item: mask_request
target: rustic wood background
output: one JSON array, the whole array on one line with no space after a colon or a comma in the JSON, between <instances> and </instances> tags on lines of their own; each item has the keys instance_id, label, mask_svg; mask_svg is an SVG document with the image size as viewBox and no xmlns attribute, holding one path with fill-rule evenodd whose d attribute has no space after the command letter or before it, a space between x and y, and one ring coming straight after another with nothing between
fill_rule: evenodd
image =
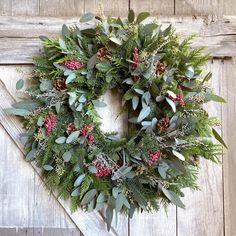
<instances>
[{"instance_id":1,"label":"rustic wood background","mask_svg":"<svg viewBox=\"0 0 236 236\"><path fill-rule=\"evenodd\" d=\"M222 126L218 128L222 133L230 149L224 150L222 166L203 161L201 163L201 174L199 180L202 189L198 192L185 191L185 198L186 210L178 209L174 206L170 207L167 215L163 210L157 213L140 215L136 214L131 221L121 215L110 233L106 233L102 218L99 214L85 214L79 211L75 215L70 215L67 204L61 200L57 200L54 196L50 196L40 177L39 171L23 160L23 151L17 140L17 136L20 129L18 120L7 116L0 110L0 221L0 236L40 236L76 236L81 235L88 236L98 235L141 236L145 235L150 236L236 236L236 187L235 183L236 153L234 146L236 142L236 126L235 122L236 112L236 101L235 97L236 85L236 69L235 65L236 47L236 0L230 0L106 0L0 0L0 106L5 107L9 106L14 99L18 100L21 94L15 91L15 82L22 77L26 79L32 69L31 57L40 51L39 35L55 35L59 33L60 28L63 23L72 24L78 21L77 17L86 12L100 12L103 8L105 15L125 16L131 7L137 12L148 11L155 16L159 16L160 22L165 25L173 23L184 36L193 33L197 34L195 46L206 45L206 51L211 52L212 56L207 65L207 69L213 72L212 85L217 93L226 98L228 104L209 104L208 108L212 114L217 115L222 122ZM105 97L110 106L100 113L107 117L103 124L103 129L119 130L126 125L123 118L114 123L114 119L120 107L119 95L108 92Z\"/></svg>"}]
</instances>

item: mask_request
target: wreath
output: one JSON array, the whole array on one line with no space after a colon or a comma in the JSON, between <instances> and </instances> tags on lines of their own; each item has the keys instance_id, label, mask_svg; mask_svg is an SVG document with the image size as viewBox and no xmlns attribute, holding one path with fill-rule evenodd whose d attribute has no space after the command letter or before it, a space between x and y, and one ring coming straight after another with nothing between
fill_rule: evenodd
<instances>
[{"instance_id":1,"label":"wreath","mask_svg":"<svg viewBox=\"0 0 236 236\"><path fill-rule=\"evenodd\" d=\"M148 18L149 13L143 12L136 17L131 9L127 19L110 17L106 18L87 13L80 18L80 27L63 25L61 38L40 37L44 46L43 53L34 59L35 68L30 79L31 85L25 92L26 98L6 110L11 114L22 116L26 132L20 136L25 145L26 161L33 161L42 168L44 177L51 188L57 188L60 197L71 200L71 210L75 211L79 207L87 211L98 210L106 206L106 221L109 230L114 212L122 212L131 217L135 211L148 211L158 210L162 204L165 208L169 202L184 208L181 198L183 194L182 189L187 187L194 190L198 190L197 179L199 168L199 157L218 163L224 142L213 126L220 124L216 118L209 116L203 105L209 101L224 102L224 99L214 94L213 90L205 84L213 76L202 68L208 59L208 55L203 55L203 48L191 48L192 36L182 41L171 25L163 30L156 20ZM129 130L122 136L114 132L106 133L100 129L101 119L96 109L106 106L101 96L114 87L122 93L123 108L121 112L128 113ZM16 85L17 89L23 88L23 80L19 80ZM217 145L212 138L213 136L221 143Z\"/></svg>"}]
</instances>

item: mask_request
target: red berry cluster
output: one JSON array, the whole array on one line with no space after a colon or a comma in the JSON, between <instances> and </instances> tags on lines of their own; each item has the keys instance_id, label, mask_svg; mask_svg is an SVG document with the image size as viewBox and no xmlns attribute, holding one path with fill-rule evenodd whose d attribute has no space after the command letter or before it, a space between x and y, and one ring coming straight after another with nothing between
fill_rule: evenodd
<instances>
[{"instance_id":1,"label":"red berry cluster","mask_svg":"<svg viewBox=\"0 0 236 236\"><path fill-rule=\"evenodd\" d=\"M148 155L149 157L149 158L146 162L148 166L152 166L155 161L161 156L161 154L160 150L156 150L158 151L151 152L150 151Z\"/></svg>"},{"instance_id":2,"label":"red berry cluster","mask_svg":"<svg viewBox=\"0 0 236 236\"><path fill-rule=\"evenodd\" d=\"M175 98L169 95L168 98L169 98L174 102L179 102L180 106L183 107L185 106L185 103L183 99L183 95L180 94L175 96L177 97Z\"/></svg>"},{"instance_id":3,"label":"red berry cluster","mask_svg":"<svg viewBox=\"0 0 236 236\"><path fill-rule=\"evenodd\" d=\"M139 57L138 48L134 48L133 51L132 55L131 70L132 70L134 71L137 67L140 62ZM136 83L136 81L140 80L140 76L136 76L138 75L134 76L133 75L133 79Z\"/></svg>"},{"instance_id":4,"label":"red berry cluster","mask_svg":"<svg viewBox=\"0 0 236 236\"><path fill-rule=\"evenodd\" d=\"M53 131L51 130L55 127L56 121L56 117L54 113L53 112L49 112L49 115L44 118L44 125L46 132L46 136L47 136Z\"/></svg>"},{"instance_id":5,"label":"red berry cluster","mask_svg":"<svg viewBox=\"0 0 236 236\"><path fill-rule=\"evenodd\" d=\"M109 176L111 173L112 169L110 167L103 163L98 160L94 160L93 163L95 165L96 169L96 173L95 175L99 177Z\"/></svg>"},{"instance_id":6,"label":"red berry cluster","mask_svg":"<svg viewBox=\"0 0 236 236\"><path fill-rule=\"evenodd\" d=\"M81 134L85 137L86 137L87 140L89 145L93 144L94 142L94 136L92 134L88 134L92 131L93 127L91 124L87 124L85 125L81 128L79 130Z\"/></svg>"},{"instance_id":7,"label":"red berry cluster","mask_svg":"<svg viewBox=\"0 0 236 236\"><path fill-rule=\"evenodd\" d=\"M63 66L64 64L68 69L72 70L76 70L81 68L85 66L86 65L80 62L76 59L75 58L71 58L71 59L66 60L68 61L63 62Z\"/></svg>"}]
</instances>

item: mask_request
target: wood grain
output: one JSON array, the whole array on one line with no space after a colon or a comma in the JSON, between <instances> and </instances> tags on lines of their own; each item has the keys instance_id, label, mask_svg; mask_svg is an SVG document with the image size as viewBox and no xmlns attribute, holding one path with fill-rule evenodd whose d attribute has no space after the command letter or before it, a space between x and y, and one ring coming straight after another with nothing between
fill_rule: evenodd
<instances>
[{"instance_id":1,"label":"wood grain","mask_svg":"<svg viewBox=\"0 0 236 236\"><path fill-rule=\"evenodd\" d=\"M3 0L1 1L0 2L0 15L17 16L35 16L39 15L39 0Z\"/></svg>"},{"instance_id":2,"label":"wood grain","mask_svg":"<svg viewBox=\"0 0 236 236\"><path fill-rule=\"evenodd\" d=\"M32 57L38 54L40 49L41 44L38 38L41 35L55 36L60 34L61 27L63 23L71 25L78 23L78 18L72 18L67 19L59 18L52 18L30 17L26 18L22 17L8 18L10 17L0 17L0 49L1 51L0 64L19 64L32 63ZM227 16L220 20L211 21L213 19L201 17L196 19L191 17L159 17L159 23L163 24L163 28L168 26L170 24L174 25L179 33L185 37L193 33L197 35L193 45L196 46L206 46L207 44L206 52L210 52L213 57L227 57L236 56L236 50L234 50L236 46L236 17L231 17ZM85 23L82 27L89 27Z\"/></svg>"},{"instance_id":3,"label":"wood grain","mask_svg":"<svg viewBox=\"0 0 236 236\"><path fill-rule=\"evenodd\" d=\"M187 208L184 210L178 208L177 212L178 224L178 234L176 235L183 236L189 235L193 236L206 235L223 236L224 234L223 190L222 167L221 165L217 165L209 161L203 160L205 159L200 159L200 173L198 182L201 190L196 192L193 192L188 189L187 188L185 192L184 202ZM214 60L213 63L208 63L207 69L213 73L213 78L210 86L214 88L216 93L220 95L221 84L224 79L222 74L223 70L223 65L220 60ZM221 118L221 104L210 102L206 107L211 116L216 116ZM220 133L220 127L216 127Z\"/></svg>"},{"instance_id":4,"label":"wood grain","mask_svg":"<svg viewBox=\"0 0 236 236\"><path fill-rule=\"evenodd\" d=\"M227 151L225 148L224 153L223 165L224 167L223 171L224 173L224 195L225 217L225 235L227 236L236 235L236 227L235 223L236 215L236 188L235 181L236 177L235 173L236 163L236 152L235 145L236 135L235 128L236 106L236 97L235 93L236 89L236 71L235 58L224 62L224 66L225 68L223 74L224 79L222 82L222 96L224 96L227 102L227 104L223 106L222 115L222 124L223 136L228 146Z\"/></svg>"},{"instance_id":5,"label":"wood grain","mask_svg":"<svg viewBox=\"0 0 236 236\"><path fill-rule=\"evenodd\" d=\"M219 0L175 0L175 14L178 15L192 15L196 16L203 15L216 15L218 16L223 13L222 12L219 4Z\"/></svg>"},{"instance_id":6,"label":"wood grain","mask_svg":"<svg viewBox=\"0 0 236 236\"><path fill-rule=\"evenodd\" d=\"M160 0L130 0L130 8L134 10L136 14L142 12L148 11L151 15L155 16L160 15L174 15L174 4L175 0L164 0L166 1Z\"/></svg>"},{"instance_id":7,"label":"wood grain","mask_svg":"<svg viewBox=\"0 0 236 236\"><path fill-rule=\"evenodd\" d=\"M62 17L67 16L76 16L78 17L82 15L84 11L84 2L85 0L45 0L40 0L40 15L43 16L58 16Z\"/></svg>"},{"instance_id":8,"label":"wood grain","mask_svg":"<svg viewBox=\"0 0 236 236\"><path fill-rule=\"evenodd\" d=\"M174 206L169 206L167 214L163 208L159 211L155 213L143 213L141 214L135 213L133 217L130 221L130 236L144 235L151 236L173 236L177 235L176 229L177 227L176 207Z\"/></svg>"},{"instance_id":9,"label":"wood grain","mask_svg":"<svg viewBox=\"0 0 236 236\"><path fill-rule=\"evenodd\" d=\"M115 0L91 0L87 1L85 0L85 12L91 12L99 15L112 16L118 16L122 17L127 16L129 7L129 1L125 0L113 1Z\"/></svg>"}]
</instances>

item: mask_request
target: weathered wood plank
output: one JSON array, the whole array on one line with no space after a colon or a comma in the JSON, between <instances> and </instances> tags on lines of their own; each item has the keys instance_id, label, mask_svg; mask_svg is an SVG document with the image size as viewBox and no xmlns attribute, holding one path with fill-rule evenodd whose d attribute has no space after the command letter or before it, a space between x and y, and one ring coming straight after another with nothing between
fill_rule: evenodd
<instances>
[{"instance_id":1,"label":"weathered wood plank","mask_svg":"<svg viewBox=\"0 0 236 236\"><path fill-rule=\"evenodd\" d=\"M78 228L86 235L91 236L95 234L93 233L98 233L102 235L118 235L113 229L108 233L102 217L98 212L90 212L92 213L85 212L80 209L77 210L74 214L70 214L70 209L69 202L59 198L58 201L67 213ZM19 124L18 119L13 116L6 114L3 109L11 106L12 103L14 103L14 98L10 94L2 82L1 81L0 88L0 121L2 125L13 140L17 146L18 146L22 153L24 153L23 147L19 140L19 136L23 131ZM41 170L36 167L33 162L31 164L35 171L40 177ZM52 196L56 196L57 194L53 192Z\"/></svg>"},{"instance_id":2,"label":"weathered wood plank","mask_svg":"<svg viewBox=\"0 0 236 236\"><path fill-rule=\"evenodd\" d=\"M39 14L39 1L41 0L11 0L12 4L11 3L12 9L12 15L15 16L38 16Z\"/></svg>"},{"instance_id":3,"label":"weathered wood plank","mask_svg":"<svg viewBox=\"0 0 236 236\"><path fill-rule=\"evenodd\" d=\"M171 205L168 209L168 213L166 214L165 210L163 208L159 211L155 213L140 213L142 214L135 213L133 217L130 221L130 236L146 235L149 236L175 236L176 234L176 226L177 228L176 221L177 221L176 214L176 207Z\"/></svg>"},{"instance_id":4,"label":"weathered wood plank","mask_svg":"<svg viewBox=\"0 0 236 236\"><path fill-rule=\"evenodd\" d=\"M192 15L196 16L203 15L220 15L220 9L219 0L175 0L175 14L178 15ZM227 5L226 2L225 5Z\"/></svg>"},{"instance_id":5,"label":"weathered wood plank","mask_svg":"<svg viewBox=\"0 0 236 236\"><path fill-rule=\"evenodd\" d=\"M3 1L0 1L0 14L1 16L8 15L12 15L11 12L11 0L7 0Z\"/></svg>"},{"instance_id":6,"label":"weathered wood plank","mask_svg":"<svg viewBox=\"0 0 236 236\"><path fill-rule=\"evenodd\" d=\"M236 13L236 1L234 0L226 0L228 1L223 0L219 0L219 8L222 12L222 14L227 15L234 15L235 17Z\"/></svg>"},{"instance_id":7,"label":"weathered wood plank","mask_svg":"<svg viewBox=\"0 0 236 236\"><path fill-rule=\"evenodd\" d=\"M1 16L5 15L22 16L35 16L39 15L39 0L3 0L1 1L0 2L0 14Z\"/></svg>"},{"instance_id":8,"label":"weathered wood plank","mask_svg":"<svg viewBox=\"0 0 236 236\"><path fill-rule=\"evenodd\" d=\"M51 228L42 227L40 228L33 228L15 227L11 227L1 228L0 226L0 235L3 236L45 236L82 236L79 232L73 229Z\"/></svg>"},{"instance_id":9,"label":"weathered wood plank","mask_svg":"<svg viewBox=\"0 0 236 236\"><path fill-rule=\"evenodd\" d=\"M31 58L39 53L41 43L37 37L43 34L51 36L59 35L62 24L65 23L69 25L77 23L79 19L71 18L73 19L30 17L26 18L18 17L13 18L5 17L0 17L0 47L1 53L0 64L23 64L32 62ZM165 27L171 24L175 26L178 32L185 36L195 33L197 36L194 43L194 46L206 46L207 44L206 52L210 52L213 57L230 57L236 55L236 17L228 17L216 21L206 18L176 17L171 18L169 17L160 17L159 22ZM86 23L83 27L87 27Z\"/></svg>"},{"instance_id":10,"label":"weathered wood plank","mask_svg":"<svg viewBox=\"0 0 236 236\"><path fill-rule=\"evenodd\" d=\"M85 0L85 12L91 12L95 13L99 15L103 14L107 16L111 15L112 16L127 16L129 7L129 1L125 0L113 1L115 0L93 0L87 1Z\"/></svg>"},{"instance_id":11,"label":"weathered wood plank","mask_svg":"<svg viewBox=\"0 0 236 236\"><path fill-rule=\"evenodd\" d=\"M83 14L84 10L84 0L52 0L54 1L48 0L40 0L40 15L43 16L61 16L59 17L66 16L79 16Z\"/></svg>"},{"instance_id":12,"label":"weathered wood plank","mask_svg":"<svg viewBox=\"0 0 236 236\"><path fill-rule=\"evenodd\" d=\"M222 82L222 95L227 100L227 104L223 106L222 115L222 127L224 140L226 141L229 150L224 150L224 157L223 161L224 167L223 171L224 173L224 195L225 217L225 235L227 236L236 235L236 227L235 223L236 215L236 197L235 199L236 191L235 179L236 157L236 151L235 147L236 133L235 131L236 127L235 123L236 111L236 97L235 93L236 89L236 71L235 58L232 60L228 60L224 62L224 67L225 67L223 75L224 79Z\"/></svg>"},{"instance_id":13,"label":"weathered wood plank","mask_svg":"<svg viewBox=\"0 0 236 236\"><path fill-rule=\"evenodd\" d=\"M223 198L223 190L222 167L221 165L217 165L206 160L200 159L200 167L199 184L201 191L193 192L187 189L184 193L185 193L184 203L186 204L186 210L180 209L177 210L177 219L178 231L177 235L182 236L189 235L194 236L205 235L209 235L220 236L224 235L224 221ZM214 60L213 64L208 64L208 70L213 73L213 77L211 85L215 90L216 94L220 94L221 83L225 79L222 75L223 65L220 60ZM208 111L212 116L216 116L221 120L221 104L210 102L207 106ZM215 128L220 132L220 127Z\"/></svg>"},{"instance_id":14,"label":"weathered wood plank","mask_svg":"<svg viewBox=\"0 0 236 236\"><path fill-rule=\"evenodd\" d=\"M174 4L175 0L164 0L166 1L160 0L130 0L130 8L134 10L136 14L140 12L146 12L144 11L150 12L150 14L154 16L157 15L174 15Z\"/></svg>"}]
</instances>

